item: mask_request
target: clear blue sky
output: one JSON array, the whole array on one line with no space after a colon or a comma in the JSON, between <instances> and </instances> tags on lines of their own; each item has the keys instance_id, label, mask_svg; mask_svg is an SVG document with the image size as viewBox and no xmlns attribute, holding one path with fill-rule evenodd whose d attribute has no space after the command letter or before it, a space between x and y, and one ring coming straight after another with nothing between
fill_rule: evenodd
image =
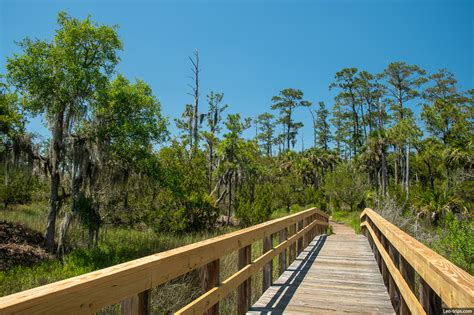
<instances>
[{"instance_id":1,"label":"clear blue sky","mask_svg":"<svg viewBox=\"0 0 474 315\"><path fill-rule=\"evenodd\" d=\"M403 61L418 65L430 72L440 68L447 68L454 73L462 89L473 88L473 35L474 1L466 0L425 1L379 0L344 1L340 0L288 1L44 1L22 1L0 0L0 73L5 73L5 58L19 51L14 43L26 36L50 39L54 33L57 12L63 10L81 19L91 14L93 20L105 24L117 24L124 46L118 71L130 78L141 78L150 84L161 103L164 114L171 118L171 131L175 130L172 119L180 115L185 104L192 102L188 85L190 72L188 58L197 47L200 52L202 68L201 79L201 106L205 106L205 95L211 90L225 93L224 101L230 105L230 112L237 112L244 116L254 116L270 109L270 100L280 89L289 87L302 89L306 98L312 102L325 101L330 107L335 93L327 89L337 71L344 67L356 67L379 73L391 61ZM312 142L309 113L302 108L295 117L305 123L304 134L306 146ZM37 120L30 122L30 129L45 134L45 130Z\"/></svg>"}]
</instances>

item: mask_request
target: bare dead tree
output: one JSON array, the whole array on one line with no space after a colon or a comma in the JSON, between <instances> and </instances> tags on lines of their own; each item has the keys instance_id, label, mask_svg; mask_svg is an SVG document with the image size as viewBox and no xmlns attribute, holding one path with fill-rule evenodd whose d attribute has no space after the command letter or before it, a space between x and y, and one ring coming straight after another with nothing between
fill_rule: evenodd
<instances>
[{"instance_id":1,"label":"bare dead tree","mask_svg":"<svg viewBox=\"0 0 474 315\"><path fill-rule=\"evenodd\" d=\"M199 65L199 56L197 48L194 54L194 58L189 57L190 62L193 64L191 69L193 76L189 77L194 81L194 86L189 85L193 93L188 93L194 97L193 112L192 140L192 144L191 142L189 146L197 148L199 140L198 127L200 116L198 111L199 97L199 74L200 70Z\"/></svg>"}]
</instances>

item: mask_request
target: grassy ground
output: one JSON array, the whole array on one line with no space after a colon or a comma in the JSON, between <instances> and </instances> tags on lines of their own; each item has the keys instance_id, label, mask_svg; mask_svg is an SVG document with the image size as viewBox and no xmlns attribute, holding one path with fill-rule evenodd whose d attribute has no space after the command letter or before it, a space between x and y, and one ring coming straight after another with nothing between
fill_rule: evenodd
<instances>
[{"instance_id":1,"label":"grassy ground","mask_svg":"<svg viewBox=\"0 0 474 315\"><path fill-rule=\"evenodd\" d=\"M98 248L91 250L81 246L66 255L63 261L58 260L46 261L30 267L24 267L20 266L4 272L0 272L0 296L6 295L75 276L141 257L192 243L232 231L236 228L220 228L212 233L204 233L180 235L160 234L148 229L142 231L105 226L101 230ZM200 283L198 271L194 271L152 290L152 313L170 313L176 311L200 295ZM15 222L21 223L35 230L42 231L46 223L45 219L47 210L47 205L39 203L13 207L7 211L0 211L0 220ZM235 252L221 258L220 277L223 281L237 271L237 253ZM236 292L234 292L220 303L221 314L236 314ZM261 294L262 273L260 272L252 278L252 304L256 301ZM85 244L84 234L78 225L73 224L71 228L71 238L74 244ZM256 258L262 254L262 242L257 240L252 246L252 259ZM119 313L120 305L113 305L97 313L110 314ZM274 212L272 219L288 215L286 211L282 210ZM278 256L273 261L274 278L277 279L278 261ZM294 206L290 212L295 213L303 208Z\"/></svg>"},{"instance_id":2,"label":"grassy ground","mask_svg":"<svg viewBox=\"0 0 474 315\"><path fill-rule=\"evenodd\" d=\"M358 234L362 233L361 232L360 223L360 212L356 211L351 212L349 211L340 210L337 210L333 211L331 216L332 220L333 220L339 223L342 223L352 228Z\"/></svg>"}]
</instances>

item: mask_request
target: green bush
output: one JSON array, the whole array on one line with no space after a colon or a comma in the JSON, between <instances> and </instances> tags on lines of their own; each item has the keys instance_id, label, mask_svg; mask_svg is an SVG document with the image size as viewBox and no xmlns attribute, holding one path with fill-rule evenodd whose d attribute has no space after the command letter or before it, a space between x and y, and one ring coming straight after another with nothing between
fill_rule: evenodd
<instances>
[{"instance_id":1,"label":"green bush","mask_svg":"<svg viewBox=\"0 0 474 315\"><path fill-rule=\"evenodd\" d=\"M214 204L214 200L205 193L191 193L185 200L183 203L174 208L163 209L155 210L153 213L149 214L149 218L156 231L177 233L188 232L209 231L214 228L219 214L219 210Z\"/></svg>"},{"instance_id":2,"label":"green bush","mask_svg":"<svg viewBox=\"0 0 474 315\"><path fill-rule=\"evenodd\" d=\"M248 226L260 223L268 220L271 216L274 210L273 195L272 189L271 185L267 184L265 185L260 185L256 186L255 191L255 199L252 203L250 200L250 195L247 189L243 189L238 198L236 204L236 208L235 212L236 216L240 219L242 225Z\"/></svg>"},{"instance_id":3,"label":"green bush","mask_svg":"<svg viewBox=\"0 0 474 315\"><path fill-rule=\"evenodd\" d=\"M336 205L337 209L339 204L344 204L352 211L363 208L365 199L365 194L368 189L367 179L365 175L355 170L348 164L339 164L334 172L331 172L326 175L324 188L326 193L332 198L332 202Z\"/></svg>"},{"instance_id":4,"label":"green bush","mask_svg":"<svg viewBox=\"0 0 474 315\"><path fill-rule=\"evenodd\" d=\"M22 171L18 170L6 176L2 173L0 173L0 202L3 204L5 209L7 209L8 205L15 204L25 204L31 202L33 193L38 184L36 179Z\"/></svg>"},{"instance_id":5,"label":"green bush","mask_svg":"<svg viewBox=\"0 0 474 315\"><path fill-rule=\"evenodd\" d=\"M432 243L432 247L433 249L460 267L473 274L474 272L474 225L471 219L463 221L459 220L451 213L445 217L443 227L438 228L439 239Z\"/></svg>"}]
</instances>

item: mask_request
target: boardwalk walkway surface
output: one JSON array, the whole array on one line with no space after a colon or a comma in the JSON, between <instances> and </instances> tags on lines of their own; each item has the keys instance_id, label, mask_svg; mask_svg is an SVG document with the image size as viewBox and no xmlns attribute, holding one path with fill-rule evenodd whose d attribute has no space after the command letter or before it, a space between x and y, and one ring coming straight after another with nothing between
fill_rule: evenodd
<instances>
[{"instance_id":1,"label":"boardwalk walkway surface","mask_svg":"<svg viewBox=\"0 0 474 315\"><path fill-rule=\"evenodd\" d=\"M250 309L248 314L394 314L394 311L372 252L366 237L354 234L353 230L341 224L331 222L333 229L333 234L329 236L322 235L315 238L310 244Z\"/></svg>"}]
</instances>

